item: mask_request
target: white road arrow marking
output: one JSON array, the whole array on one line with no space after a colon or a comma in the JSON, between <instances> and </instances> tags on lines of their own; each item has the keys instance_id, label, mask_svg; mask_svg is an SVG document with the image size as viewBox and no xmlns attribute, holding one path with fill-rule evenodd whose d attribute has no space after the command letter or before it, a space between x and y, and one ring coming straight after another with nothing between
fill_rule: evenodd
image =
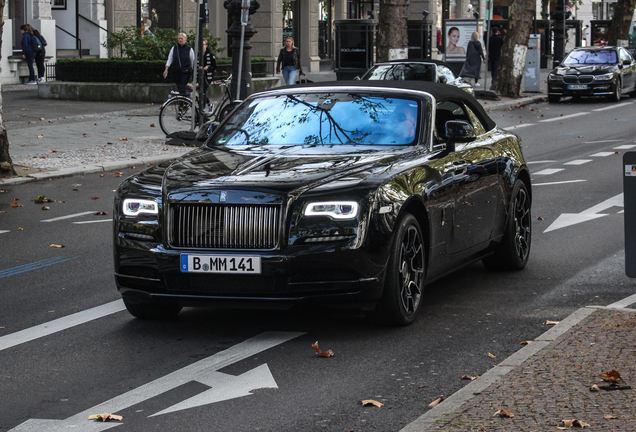
<instances>
[{"instance_id":1,"label":"white road arrow marking","mask_svg":"<svg viewBox=\"0 0 636 432\"><path fill-rule=\"evenodd\" d=\"M624 207L623 198L623 194L621 193L578 214L565 213L560 215L544 232L544 233L573 225L609 215L599 213L612 207Z\"/></svg>"},{"instance_id":2,"label":"white road arrow marking","mask_svg":"<svg viewBox=\"0 0 636 432\"><path fill-rule=\"evenodd\" d=\"M100 404L64 420L31 419L10 430L9 432L67 432L71 430L86 432L100 432L122 424L115 422L101 422L87 421L88 415L105 412L116 413L192 381L197 381L213 388L156 414L161 414L203 405L233 398L249 395L251 391L260 388L278 388L266 364L245 373L237 377L217 372L220 369L300 336L305 333L293 332L265 332L218 353L197 362Z\"/></svg>"}]
</instances>

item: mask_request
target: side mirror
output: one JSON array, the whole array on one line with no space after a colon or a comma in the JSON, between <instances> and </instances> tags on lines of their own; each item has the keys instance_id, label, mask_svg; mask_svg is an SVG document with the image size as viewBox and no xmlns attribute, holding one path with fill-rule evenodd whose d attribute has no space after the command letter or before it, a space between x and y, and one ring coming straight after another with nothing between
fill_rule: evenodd
<instances>
[{"instance_id":1,"label":"side mirror","mask_svg":"<svg viewBox=\"0 0 636 432\"><path fill-rule=\"evenodd\" d=\"M471 142L476 139L476 134L474 129L472 125L466 121L460 120L453 120L446 122L445 126L447 141L450 143L462 143Z\"/></svg>"},{"instance_id":2,"label":"side mirror","mask_svg":"<svg viewBox=\"0 0 636 432\"><path fill-rule=\"evenodd\" d=\"M626 66L631 65L631 63L632 63L630 59L627 59L623 60L622 64Z\"/></svg>"},{"instance_id":3,"label":"side mirror","mask_svg":"<svg viewBox=\"0 0 636 432\"><path fill-rule=\"evenodd\" d=\"M555 68L561 65L561 61L559 60L553 60L553 67L555 67Z\"/></svg>"}]
</instances>

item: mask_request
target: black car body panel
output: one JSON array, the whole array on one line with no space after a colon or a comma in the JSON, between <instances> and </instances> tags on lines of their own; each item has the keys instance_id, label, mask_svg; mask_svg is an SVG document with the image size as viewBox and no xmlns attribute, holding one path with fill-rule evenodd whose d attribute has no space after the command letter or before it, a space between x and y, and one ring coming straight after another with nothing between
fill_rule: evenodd
<instances>
[{"instance_id":1,"label":"black car body panel","mask_svg":"<svg viewBox=\"0 0 636 432\"><path fill-rule=\"evenodd\" d=\"M452 87L431 83L403 83L351 81L287 87L251 95L214 133L204 146L172 162L163 163L124 180L117 192L114 205L114 256L117 287L125 300L137 302L172 302L185 306L232 302L237 305L289 305L299 301L368 304L381 299L397 223L408 213L417 217L426 246L426 281L436 279L495 250L502 238L510 212L511 192L515 183L522 180L530 191L530 178L518 137L497 127L472 96ZM250 116L260 105L282 98L298 101L320 100L323 105L346 97L353 95L394 101L403 98L419 108L414 142L404 145L344 144L334 145L275 145L251 144L248 138L268 125L251 128L239 116ZM454 108L455 119L468 122L477 132L476 139L465 143L444 142L440 111ZM281 114L280 119L292 119L291 129L297 128L302 116L291 117ZM123 211L127 199L135 202L127 206L128 216ZM247 267L259 265L260 274ZM231 264L244 267L231 272ZM271 117L270 126L280 120ZM325 112L336 115L330 106ZM196 266L206 264L208 271ZM320 111L311 104L310 111ZM345 213L331 213L332 208Z\"/></svg>"},{"instance_id":2,"label":"black car body panel","mask_svg":"<svg viewBox=\"0 0 636 432\"><path fill-rule=\"evenodd\" d=\"M621 47L601 46L599 47L591 47L577 48L569 53L560 65L551 71L548 75L548 97L557 98L561 96L610 96L615 94L617 85L620 85L620 94L636 92L636 63L628 51Z\"/></svg>"}]
</instances>

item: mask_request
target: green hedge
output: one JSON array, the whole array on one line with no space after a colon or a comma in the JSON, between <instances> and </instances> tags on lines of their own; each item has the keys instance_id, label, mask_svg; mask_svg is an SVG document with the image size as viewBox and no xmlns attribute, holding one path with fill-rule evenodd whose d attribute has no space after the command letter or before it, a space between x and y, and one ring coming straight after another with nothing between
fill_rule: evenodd
<instances>
[{"instance_id":1,"label":"green hedge","mask_svg":"<svg viewBox=\"0 0 636 432\"><path fill-rule=\"evenodd\" d=\"M110 82L133 83L173 83L170 71L167 79L162 78L165 67L165 60L134 60L123 58L115 58L113 59L58 59L56 65L56 79L60 81L83 82ZM267 76L267 64L264 58L252 58L252 77L258 77ZM217 76L221 77L226 75L221 72L231 73L231 58L218 58L217 63Z\"/></svg>"}]
</instances>

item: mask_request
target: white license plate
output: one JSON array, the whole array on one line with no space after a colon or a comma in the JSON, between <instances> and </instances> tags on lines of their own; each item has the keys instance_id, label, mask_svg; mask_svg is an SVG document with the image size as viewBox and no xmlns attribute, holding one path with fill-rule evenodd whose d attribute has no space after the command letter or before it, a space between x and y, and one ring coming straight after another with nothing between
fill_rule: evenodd
<instances>
[{"instance_id":1,"label":"white license plate","mask_svg":"<svg viewBox=\"0 0 636 432\"><path fill-rule=\"evenodd\" d=\"M581 84L577 85L568 85L568 89L571 90L584 90L588 89L588 86L585 84Z\"/></svg>"},{"instance_id":2,"label":"white license plate","mask_svg":"<svg viewBox=\"0 0 636 432\"><path fill-rule=\"evenodd\" d=\"M230 273L257 274L261 273L261 256L245 256L223 255L197 255L181 254L181 272L219 273Z\"/></svg>"}]
</instances>

